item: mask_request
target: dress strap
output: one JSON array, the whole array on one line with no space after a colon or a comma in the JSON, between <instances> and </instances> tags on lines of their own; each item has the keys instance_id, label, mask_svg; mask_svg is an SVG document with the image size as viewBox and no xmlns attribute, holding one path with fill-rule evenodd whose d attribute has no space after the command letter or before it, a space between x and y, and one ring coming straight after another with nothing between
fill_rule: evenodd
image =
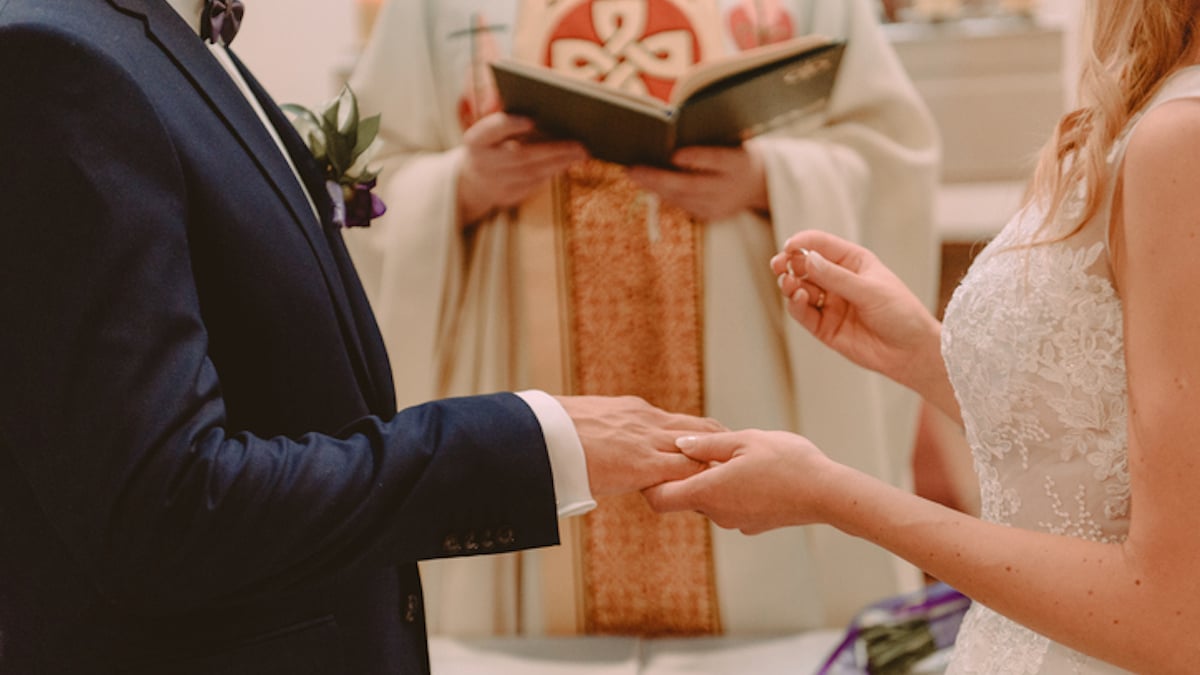
<instances>
[{"instance_id":1,"label":"dress strap","mask_svg":"<svg viewBox=\"0 0 1200 675\"><path fill-rule=\"evenodd\" d=\"M1107 159L1108 165L1117 170L1113 173L1117 178L1109 183L1106 203L1111 207L1115 199L1117 186L1121 184L1120 178L1125 155L1129 142L1145 115L1164 103L1185 98L1200 98L1200 64L1181 69L1170 75L1159 91L1144 108L1135 114L1115 141ZM1112 251L1107 248L1111 239L1112 213L1110 208L1108 217L1105 223L1104 241L1106 251L1111 258Z\"/></svg>"}]
</instances>

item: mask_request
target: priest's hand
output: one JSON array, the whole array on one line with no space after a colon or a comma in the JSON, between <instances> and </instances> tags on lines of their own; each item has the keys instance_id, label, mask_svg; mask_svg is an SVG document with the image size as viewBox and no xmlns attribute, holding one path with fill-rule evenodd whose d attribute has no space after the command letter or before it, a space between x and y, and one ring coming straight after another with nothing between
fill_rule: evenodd
<instances>
[{"instance_id":1,"label":"priest's hand","mask_svg":"<svg viewBox=\"0 0 1200 675\"><path fill-rule=\"evenodd\" d=\"M689 457L711 467L692 477L655 486L643 491L651 506L658 511L696 511L708 517L719 526L754 534L781 527L828 522L828 513L838 494L834 479L839 475L838 466L803 436L781 431L744 430L733 432L679 438L680 449Z\"/></svg>"},{"instance_id":2,"label":"priest's hand","mask_svg":"<svg viewBox=\"0 0 1200 675\"><path fill-rule=\"evenodd\" d=\"M572 163L587 158L588 154L582 144L575 141L540 139L533 122L528 118L497 112L483 117L467 130L463 139L465 154L459 173L457 190L460 224L466 226L475 223L494 210L514 206L522 202L550 177L564 170Z\"/></svg>"},{"instance_id":3,"label":"priest's hand","mask_svg":"<svg viewBox=\"0 0 1200 675\"><path fill-rule=\"evenodd\" d=\"M569 396L557 398L573 422L584 449L590 488L593 496L600 497L634 492L665 481L682 479L701 471L705 465L682 454L674 442L680 436L720 431L725 428L714 420L666 412L636 397Z\"/></svg>"},{"instance_id":4,"label":"priest's hand","mask_svg":"<svg viewBox=\"0 0 1200 675\"><path fill-rule=\"evenodd\" d=\"M753 210L765 213L770 210L763 163L752 143L738 148L695 146L681 149L671 158L676 170L661 169L645 166L630 167L628 176L642 188L660 196L664 202L678 206L699 219L709 221L725 218L745 210Z\"/></svg>"}]
</instances>

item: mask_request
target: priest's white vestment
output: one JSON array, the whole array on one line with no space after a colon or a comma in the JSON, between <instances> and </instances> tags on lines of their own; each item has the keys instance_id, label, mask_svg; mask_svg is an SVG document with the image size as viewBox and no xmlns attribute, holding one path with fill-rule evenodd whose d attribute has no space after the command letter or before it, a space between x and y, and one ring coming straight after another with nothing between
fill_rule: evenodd
<instances>
[{"instance_id":1,"label":"priest's white vestment","mask_svg":"<svg viewBox=\"0 0 1200 675\"><path fill-rule=\"evenodd\" d=\"M765 161L771 218L747 211L724 221L705 223L702 266L705 413L734 428L786 429L806 434L835 459L906 486L918 408L915 397L877 375L863 371L820 345L787 317L767 261L797 229L821 228L868 246L921 296L933 302L938 256L931 212L940 154L934 125L877 23L871 3L858 0L399 0L386 5L351 80L365 114L382 113L380 190L389 212L367 229L346 234L389 348L400 406L444 396L535 387L562 394L538 375L538 341L561 334L555 306L532 306L528 285L553 276L557 261L536 253L520 235L522 228L554 211L551 186L525 204L465 230L457 224L456 185L464 127L497 102L481 64L496 56L523 52L515 41L534 4L550 12L586 3L673 3L717 32L726 51L745 46L747 24L760 36L817 32L849 41L840 76L823 126L785 129L753 139ZM722 625L731 635L842 626L863 605L918 584L916 572L890 554L825 527L786 529L752 537L713 528L714 562ZM461 635L572 632L555 617L550 593L562 568L544 553L440 561L423 565L431 632Z\"/></svg>"}]
</instances>

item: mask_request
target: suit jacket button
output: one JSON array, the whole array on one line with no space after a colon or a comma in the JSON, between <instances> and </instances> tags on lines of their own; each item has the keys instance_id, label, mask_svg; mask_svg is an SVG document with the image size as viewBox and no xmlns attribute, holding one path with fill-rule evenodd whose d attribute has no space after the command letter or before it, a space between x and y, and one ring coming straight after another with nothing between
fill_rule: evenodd
<instances>
[{"instance_id":1,"label":"suit jacket button","mask_svg":"<svg viewBox=\"0 0 1200 675\"><path fill-rule=\"evenodd\" d=\"M497 539L500 544L505 546L512 545L515 541L515 534L512 528L501 528L497 534Z\"/></svg>"},{"instance_id":2,"label":"suit jacket button","mask_svg":"<svg viewBox=\"0 0 1200 675\"><path fill-rule=\"evenodd\" d=\"M468 551L478 551L480 548L480 544L476 540L476 535L474 531L470 531L466 536L464 544L464 548Z\"/></svg>"},{"instance_id":3,"label":"suit jacket button","mask_svg":"<svg viewBox=\"0 0 1200 675\"><path fill-rule=\"evenodd\" d=\"M414 593L407 596L404 619L410 623L415 623L417 619L417 597Z\"/></svg>"},{"instance_id":4,"label":"suit jacket button","mask_svg":"<svg viewBox=\"0 0 1200 675\"><path fill-rule=\"evenodd\" d=\"M462 550L462 546L459 542L458 537L454 535L447 535L443 542L443 550L448 553L457 553Z\"/></svg>"}]
</instances>

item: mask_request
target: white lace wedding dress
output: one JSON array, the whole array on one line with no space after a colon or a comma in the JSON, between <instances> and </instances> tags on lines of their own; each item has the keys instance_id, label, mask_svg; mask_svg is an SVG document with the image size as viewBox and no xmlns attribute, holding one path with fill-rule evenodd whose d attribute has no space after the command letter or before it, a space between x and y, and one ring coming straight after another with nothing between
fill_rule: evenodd
<instances>
[{"instance_id":1,"label":"white lace wedding dress","mask_svg":"<svg viewBox=\"0 0 1200 675\"><path fill-rule=\"evenodd\" d=\"M978 256L946 309L941 349L961 407L966 434L980 481L982 518L992 522L1102 542L1120 542L1127 535L1130 511L1130 479L1127 461L1127 395L1123 344L1121 299L1114 290L1107 240L1107 204L1102 214L1066 241L1023 248L1041 222L1037 208L1028 208L1018 214ZM976 603L964 620L947 674L1017 675L1126 672L1062 646ZM1179 97L1200 97L1200 67L1177 72L1150 106ZM1140 117L1134 118L1108 158L1112 166L1121 162L1129 133Z\"/></svg>"}]
</instances>

